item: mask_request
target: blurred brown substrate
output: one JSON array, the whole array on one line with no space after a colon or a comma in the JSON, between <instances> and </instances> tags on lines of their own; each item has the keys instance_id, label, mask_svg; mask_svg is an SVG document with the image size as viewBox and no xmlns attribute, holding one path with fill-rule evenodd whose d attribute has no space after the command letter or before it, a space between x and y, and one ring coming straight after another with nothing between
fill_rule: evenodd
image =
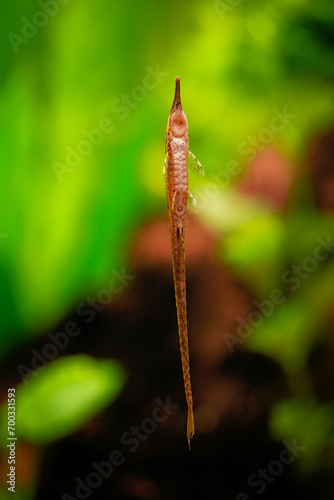
<instances>
[{"instance_id":1,"label":"blurred brown substrate","mask_svg":"<svg viewBox=\"0 0 334 500\"><path fill-rule=\"evenodd\" d=\"M290 196L291 187L296 168L290 163L272 146L267 146L256 155L254 159L250 162L244 175L238 184L238 188L242 194L251 196L266 203L271 209L283 211L287 206Z\"/></svg>"},{"instance_id":2,"label":"blurred brown substrate","mask_svg":"<svg viewBox=\"0 0 334 500\"><path fill-rule=\"evenodd\" d=\"M315 204L320 211L329 214L333 214L334 210L334 129L329 130L318 134L310 140L307 165L311 178L311 182L314 199Z\"/></svg>"}]
</instances>

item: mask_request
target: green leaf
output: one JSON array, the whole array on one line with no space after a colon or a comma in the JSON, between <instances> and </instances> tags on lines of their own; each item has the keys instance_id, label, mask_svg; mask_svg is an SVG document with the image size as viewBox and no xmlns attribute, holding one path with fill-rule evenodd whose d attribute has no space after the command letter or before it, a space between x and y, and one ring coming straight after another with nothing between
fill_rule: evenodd
<instances>
[{"instance_id":1,"label":"green leaf","mask_svg":"<svg viewBox=\"0 0 334 500\"><path fill-rule=\"evenodd\" d=\"M124 385L126 377L124 370L118 362L109 360L97 360L85 355L64 357L49 364L44 371L30 381L28 385L19 386L16 393L16 421L17 437L38 443L46 443L61 438L78 429L114 400Z\"/></svg>"},{"instance_id":2,"label":"green leaf","mask_svg":"<svg viewBox=\"0 0 334 500\"><path fill-rule=\"evenodd\" d=\"M333 407L330 405L325 405L319 406L315 400L285 400L275 406L272 413L270 422L272 433L276 439L285 440L291 443L295 440L299 446L305 447L298 458L301 468L305 471L311 471L321 467L326 458L326 449L329 454L329 449L332 445L334 437L333 414Z\"/></svg>"}]
</instances>

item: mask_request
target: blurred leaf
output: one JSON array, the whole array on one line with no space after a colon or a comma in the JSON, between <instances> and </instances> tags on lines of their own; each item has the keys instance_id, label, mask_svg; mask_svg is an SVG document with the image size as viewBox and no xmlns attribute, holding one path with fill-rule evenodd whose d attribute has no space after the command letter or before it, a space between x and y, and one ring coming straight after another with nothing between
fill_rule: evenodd
<instances>
[{"instance_id":1,"label":"blurred leaf","mask_svg":"<svg viewBox=\"0 0 334 500\"><path fill-rule=\"evenodd\" d=\"M318 406L315 401L309 400L298 400L297 399L283 401L275 406L271 415L271 429L273 434L276 439L288 441L291 445L295 439L299 447L305 447L305 450L301 450L298 460L301 467L308 471L320 468L324 465L325 453L326 449L333 444L334 434L334 426L333 422L334 410L333 406Z\"/></svg>"},{"instance_id":2,"label":"blurred leaf","mask_svg":"<svg viewBox=\"0 0 334 500\"><path fill-rule=\"evenodd\" d=\"M325 269L317 269L313 273L305 274L306 280L299 279L294 273L294 286L298 285L294 291L288 290L282 280L277 285L277 289L281 291L283 299L281 303L277 304L271 303L271 313L267 316L264 312L264 322L259 326L254 328L252 334L247 340L247 345L253 350L264 353L278 361L290 375L298 374L299 370L304 370L310 350L315 340L319 339L319 333L333 307L334 295L333 283L334 277L334 263L331 262ZM270 295L263 300L269 301Z\"/></svg>"},{"instance_id":3,"label":"blurred leaf","mask_svg":"<svg viewBox=\"0 0 334 500\"><path fill-rule=\"evenodd\" d=\"M46 443L61 438L72 432L76 431L115 399L124 385L126 377L123 368L118 362L110 360L97 360L85 355L76 355L78 356L64 357L50 363L46 368L26 385L22 384L16 390L16 419L17 437L38 443Z\"/></svg>"},{"instance_id":4,"label":"blurred leaf","mask_svg":"<svg viewBox=\"0 0 334 500\"><path fill-rule=\"evenodd\" d=\"M224 261L232 265L240 276L261 296L265 295L275 282L277 273L279 269L280 257L284 233L284 226L282 221L276 214L268 213L256 214L243 224L236 228L225 236L222 242L222 252Z\"/></svg>"}]
</instances>

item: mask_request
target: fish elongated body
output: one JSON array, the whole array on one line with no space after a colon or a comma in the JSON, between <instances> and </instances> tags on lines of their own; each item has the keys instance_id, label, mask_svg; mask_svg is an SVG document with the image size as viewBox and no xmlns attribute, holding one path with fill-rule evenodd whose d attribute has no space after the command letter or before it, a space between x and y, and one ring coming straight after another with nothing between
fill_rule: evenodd
<instances>
[{"instance_id":1,"label":"fish elongated body","mask_svg":"<svg viewBox=\"0 0 334 500\"><path fill-rule=\"evenodd\" d=\"M178 324L178 328L184 385L188 410L187 429L188 446L190 450L190 441L194 434L193 399L192 395L189 358L187 316L186 291L185 250L185 237L188 193L188 179L187 162L190 154L188 148L188 129L187 120L181 105L180 94L180 78L177 76L175 84L175 96L168 120L165 142L166 150L164 169L169 220L169 227L171 244L174 284Z\"/></svg>"}]
</instances>

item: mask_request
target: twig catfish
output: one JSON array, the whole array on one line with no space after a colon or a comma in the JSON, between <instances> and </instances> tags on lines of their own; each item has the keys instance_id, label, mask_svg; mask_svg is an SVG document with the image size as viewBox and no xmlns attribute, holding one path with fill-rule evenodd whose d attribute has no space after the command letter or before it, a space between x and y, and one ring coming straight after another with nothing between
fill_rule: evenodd
<instances>
[{"instance_id":1,"label":"twig catfish","mask_svg":"<svg viewBox=\"0 0 334 500\"><path fill-rule=\"evenodd\" d=\"M185 261L185 236L188 190L188 177L187 166L190 166L203 173L201 165L188 149L188 127L187 120L182 108L180 97L180 78L176 76L175 87L175 95L168 121L165 142L165 154L164 173L166 184L166 188L172 256L174 283L181 357L185 392L188 409L187 430L188 445L190 450L190 441L195 431L194 426L193 403L190 374L187 321L186 288Z\"/></svg>"}]
</instances>

